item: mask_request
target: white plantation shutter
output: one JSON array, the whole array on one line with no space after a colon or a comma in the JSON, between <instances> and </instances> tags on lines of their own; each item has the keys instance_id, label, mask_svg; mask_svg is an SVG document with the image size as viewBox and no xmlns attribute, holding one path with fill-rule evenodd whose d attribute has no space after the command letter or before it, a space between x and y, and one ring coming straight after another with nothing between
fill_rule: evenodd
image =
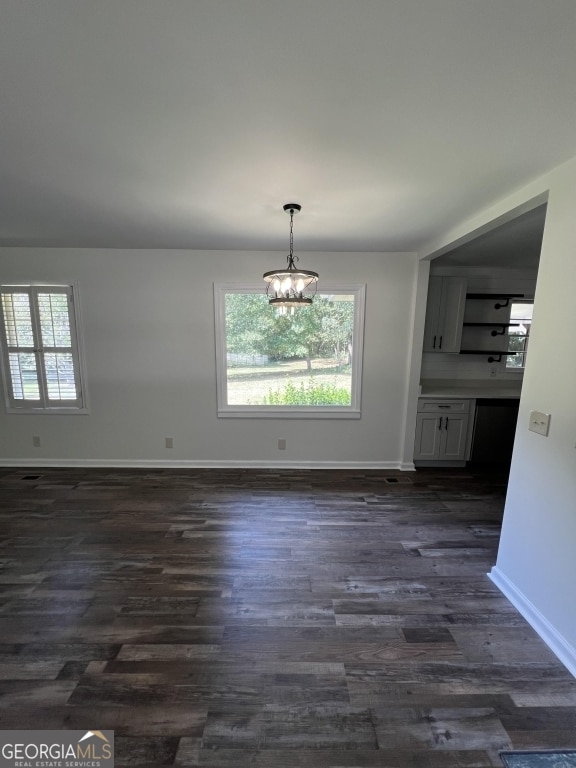
<instances>
[{"instance_id":1,"label":"white plantation shutter","mask_svg":"<svg viewBox=\"0 0 576 768\"><path fill-rule=\"evenodd\" d=\"M27 292L18 292L2 293L2 306L8 357L13 399L20 401L27 399L35 401L40 401L40 392L34 345L30 297Z\"/></svg>"},{"instance_id":2,"label":"white plantation shutter","mask_svg":"<svg viewBox=\"0 0 576 768\"><path fill-rule=\"evenodd\" d=\"M83 409L83 402L72 286L2 286L1 291L2 323L2 348L3 368L9 409Z\"/></svg>"}]
</instances>

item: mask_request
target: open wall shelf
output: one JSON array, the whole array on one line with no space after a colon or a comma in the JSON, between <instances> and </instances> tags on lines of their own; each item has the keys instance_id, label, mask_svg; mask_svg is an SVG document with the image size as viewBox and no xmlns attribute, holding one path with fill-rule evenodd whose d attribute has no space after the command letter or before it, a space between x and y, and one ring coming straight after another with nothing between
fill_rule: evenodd
<instances>
[{"instance_id":1,"label":"open wall shelf","mask_svg":"<svg viewBox=\"0 0 576 768\"><path fill-rule=\"evenodd\" d=\"M466 293L466 299L477 300L492 300L496 301L494 308L497 309L508 307L512 299L519 299L524 298L524 294L493 293Z\"/></svg>"},{"instance_id":2,"label":"open wall shelf","mask_svg":"<svg viewBox=\"0 0 576 768\"><path fill-rule=\"evenodd\" d=\"M507 356L509 353L505 350L484 350L486 349L479 350L461 349L459 354L474 355L488 355L488 362L500 362L503 356Z\"/></svg>"},{"instance_id":3,"label":"open wall shelf","mask_svg":"<svg viewBox=\"0 0 576 768\"><path fill-rule=\"evenodd\" d=\"M502 293L466 293L466 300L474 300L493 301L496 310L508 307L513 299L523 299L525 294L519 293ZM507 328L518 327L521 323L505 322L500 322L496 320L495 322L484 321L478 322L463 322L463 327L492 328L490 334L492 337L505 336ZM461 349L460 354L487 356L488 363L500 362L510 353L506 350L480 349L473 348L471 349Z\"/></svg>"},{"instance_id":4,"label":"open wall shelf","mask_svg":"<svg viewBox=\"0 0 576 768\"><path fill-rule=\"evenodd\" d=\"M505 328L517 327L521 324L517 323L479 322L464 322L462 326L473 327L490 327L494 329L491 333L492 336L505 335Z\"/></svg>"}]
</instances>

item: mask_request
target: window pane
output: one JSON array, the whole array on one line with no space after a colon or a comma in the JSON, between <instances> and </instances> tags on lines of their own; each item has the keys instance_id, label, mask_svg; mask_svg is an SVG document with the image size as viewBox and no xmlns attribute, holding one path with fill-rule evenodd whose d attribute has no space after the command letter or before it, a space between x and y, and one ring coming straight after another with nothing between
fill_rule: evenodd
<instances>
[{"instance_id":1,"label":"window pane","mask_svg":"<svg viewBox=\"0 0 576 768\"><path fill-rule=\"evenodd\" d=\"M70 347L71 343L70 324L68 306L68 300L66 294L60 293L40 293L38 296L38 308L40 319L42 342L43 347Z\"/></svg>"},{"instance_id":2,"label":"window pane","mask_svg":"<svg viewBox=\"0 0 576 768\"><path fill-rule=\"evenodd\" d=\"M312 306L282 311L268 304L267 297L259 293L227 293L225 298L226 362L226 381L227 405L284 406L350 406L352 402L352 345L354 330L355 294L329 295L317 295Z\"/></svg>"},{"instance_id":3,"label":"window pane","mask_svg":"<svg viewBox=\"0 0 576 768\"><path fill-rule=\"evenodd\" d=\"M525 363L525 357L524 353L516 353L518 354L508 355L506 359L506 368L523 368Z\"/></svg>"},{"instance_id":4,"label":"window pane","mask_svg":"<svg viewBox=\"0 0 576 768\"><path fill-rule=\"evenodd\" d=\"M2 304L8 345L12 347L34 347L30 302L30 296L26 293L4 293L2 296Z\"/></svg>"},{"instance_id":5,"label":"window pane","mask_svg":"<svg viewBox=\"0 0 576 768\"><path fill-rule=\"evenodd\" d=\"M531 321L533 313L533 303L512 303L511 307L510 322L518 322L524 320Z\"/></svg>"},{"instance_id":6,"label":"window pane","mask_svg":"<svg viewBox=\"0 0 576 768\"><path fill-rule=\"evenodd\" d=\"M532 319L533 307L533 303L519 302L515 302L511 304L510 321L513 325L508 329L508 350L511 354L506 357L506 369L523 369L525 366L525 360Z\"/></svg>"},{"instance_id":7,"label":"window pane","mask_svg":"<svg viewBox=\"0 0 576 768\"><path fill-rule=\"evenodd\" d=\"M510 336L509 341L508 347L510 352L522 351L525 349L526 341L526 336L520 335Z\"/></svg>"},{"instance_id":8,"label":"window pane","mask_svg":"<svg viewBox=\"0 0 576 768\"><path fill-rule=\"evenodd\" d=\"M36 356L32 353L11 352L9 355L9 364L14 400L40 400L40 395L36 362Z\"/></svg>"},{"instance_id":9,"label":"window pane","mask_svg":"<svg viewBox=\"0 0 576 768\"><path fill-rule=\"evenodd\" d=\"M71 353L46 353L44 359L46 375L46 383L49 400L75 400L77 397L73 357Z\"/></svg>"}]
</instances>

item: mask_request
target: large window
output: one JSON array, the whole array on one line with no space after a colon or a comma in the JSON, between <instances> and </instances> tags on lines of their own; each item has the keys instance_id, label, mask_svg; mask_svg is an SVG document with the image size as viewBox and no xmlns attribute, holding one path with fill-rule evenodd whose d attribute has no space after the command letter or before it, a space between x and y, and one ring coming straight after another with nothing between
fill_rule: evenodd
<instances>
[{"instance_id":1,"label":"large window","mask_svg":"<svg viewBox=\"0 0 576 768\"><path fill-rule=\"evenodd\" d=\"M218 416L255 416L333 418L359 418L365 286L324 286L311 306L280 310L270 305L260 286L244 286L215 284L218 408Z\"/></svg>"},{"instance_id":2,"label":"large window","mask_svg":"<svg viewBox=\"0 0 576 768\"><path fill-rule=\"evenodd\" d=\"M72 286L24 285L22 286L1 286L1 338L2 368L7 408L12 412L65 412L85 410L85 400L81 383L79 352Z\"/></svg>"},{"instance_id":3,"label":"large window","mask_svg":"<svg viewBox=\"0 0 576 768\"><path fill-rule=\"evenodd\" d=\"M508 353L506 357L506 370L524 370L532 320L533 302L514 302L511 304L510 319L511 325L508 330Z\"/></svg>"}]
</instances>

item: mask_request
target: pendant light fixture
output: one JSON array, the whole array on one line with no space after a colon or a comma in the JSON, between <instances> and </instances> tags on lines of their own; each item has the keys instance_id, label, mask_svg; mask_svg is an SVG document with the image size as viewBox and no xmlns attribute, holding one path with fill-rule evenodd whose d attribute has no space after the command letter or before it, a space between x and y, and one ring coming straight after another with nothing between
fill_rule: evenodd
<instances>
[{"instance_id":1,"label":"pendant light fixture","mask_svg":"<svg viewBox=\"0 0 576 768\"><path fill-rule=\"evenodd\" d=\"M290 250L287 259L287 267L276 270L272 270L264 273L263 278L266 283L266 292L269 299L269 304L280 307L297 307L311 305L317 289L318 273L308 270L298 269L294 263L299 259L293 255L293 215L301 210L301 205L294 203L288 203L283 206L283 210L290 214Z\"/></svg>"}]
</instances>

